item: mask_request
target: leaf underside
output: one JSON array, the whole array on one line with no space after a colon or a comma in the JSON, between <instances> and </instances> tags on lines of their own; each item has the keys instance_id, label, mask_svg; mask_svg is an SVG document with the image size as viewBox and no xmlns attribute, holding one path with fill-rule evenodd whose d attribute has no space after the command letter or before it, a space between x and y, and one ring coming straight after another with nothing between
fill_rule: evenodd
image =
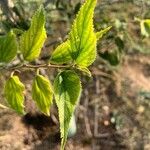
<instances>
[{"instance_id":1,"label":"leaf underside","mask_svg":"<svg viewBox=\"0 0 150 150\"><path fill-rule=\"evenodd\" d=\"M62 137L61 146L61 150L64 150L64 147L67 139L68 131L69 126L72 115L75 109L75 107L79 99L81 91L81 85L80 80L77 74L73 71L68 70L60 73L56 78L54 82L54 88L55 98L58 109L60 125L61 139Z\"/></svg>"},{"instance_id":2,"label":"leaf underside","mask_svg":"<svg viewBox=\"0 0 150 150\"><path fill-rule=\"evenodd\" d=\"M17 76L13 76L11 77L7 80L7 81L5 85L4 93L7 101L11 108L15 110L16 112L20 114L24 114L25 113L24 110L24 95L23 93L25 89L25 86L21 82Z\"/></svg>"},{"instance_id":3,"label":"leaf underside","mask_svg":"<svg viewBox=\"0 0 150 150\"><path fill-rule=\"evenodd\" d=\"M40 56L41 49L43 46L44 42L46 38L46 31L44 27L45 25L45 17L44 10L41 6L34 15L31 21L31 25L29 29L25 32L22 35L20 39L20 51L22 52L24 59L28 61L32 61Z\"/></svg>"},{"instance_id":4,"label":"leaf underside","mask_svg":"<svg viewBox=\"0 0 150 150\"><path fill-rule=\"evenodd\" d=\"M49 116L50 114L50 107L52 104L53 96L53 92L51 84L48 79L41 75L37 75L34 80L33 82L32 89L32 97L33 99L36 103L41 112L44 113L44 114Z\"/></svg>"}]
</instances>

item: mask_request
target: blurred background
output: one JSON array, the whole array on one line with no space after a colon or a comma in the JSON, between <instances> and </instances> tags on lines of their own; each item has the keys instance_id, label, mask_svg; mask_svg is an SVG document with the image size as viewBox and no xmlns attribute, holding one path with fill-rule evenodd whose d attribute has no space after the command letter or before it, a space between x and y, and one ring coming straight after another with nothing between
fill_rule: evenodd
<instances>
[{"instance_id":1,"label":"blurred background","mask_svg":"<svg viewBox=\"0 0 150 150\"><path fill-rule=\"evenodd\" d=\"M94 24L96 31L98 31L112 25L112 28L107 35L104 36L98 44L97 55L97 59L94 64L89 68L93 75L91 79L88 76L81 74L83 90L79 105L76 109L75 116L74 131L70 131L68 141L66 146L66 150L150 150L150 21L145 22L150 18L150 0L99 0L95 12ZM0 150L59 150L60 143L59 132L59 125L56 107L55 104L51 110L51 117L47 117L43 115L37 110L31 97L31 88L32 80L35 73L29 70L18 74L26 86L26 112L29 112L24 116L20 116L9 109L4 109L0 108ZM47 61L50 57L50 55L57 46L59 44L66 39L73 20L83 1L81 0L0 0L0 35L4 35L12 29L18 35L29 28L32 15L39 7L43 3L46 13L46 27L48 37L42 50L40 58L37 62L40 63ZM2 90L5 81L11 73L7 72L0 72L0 103L7 105L4 99ZM47 75L53 81L56 74L56 70L52 69L47 71L42 70L42 74Z\"/></svg>"}]
</instances>

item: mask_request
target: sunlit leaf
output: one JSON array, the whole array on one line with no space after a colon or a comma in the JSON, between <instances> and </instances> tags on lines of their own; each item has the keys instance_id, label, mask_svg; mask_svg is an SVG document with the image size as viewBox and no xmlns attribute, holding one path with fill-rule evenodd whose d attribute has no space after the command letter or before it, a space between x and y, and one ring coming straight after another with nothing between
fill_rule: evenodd
<instances>
[{"instance_id":1,"label":"sunlit leaf","mask_svg":"<svg viewBox=\"0 0 150 150\"><path fill-rule=\"evenodd\" d=\"M46 32L44 27L45 25L45 17L44 10L41 6L40 9L37 10L33 17L31 21L31 25L29 29L21 35L20 42L20 50L22 53L25 60L30 61L31 61L39 57L41 50L42 47L46 38Z\"/></svg>"},{"instance_id":2,"label":"sunlit leaf","mask_svg":"<svg viewBox=\"0 0 150 150\"><path fill-rule=\"evenodd\" d=\"M70 53L70 46L68 41L67 41L63 43L56 48L51 57L51 62L57 63L60 64L67 63L71 61L72 59Z\"/></svg>"},{"instance_id":3,"label":"sunlit leaf","mask_svg":"<svg viewBox=\"0 0 150 150\"><path fill-rule=\"evenodd\" d=\"M9 62L16 56L17 52L17 45L16 38L13 32L9 32L6 36L0 36L0 62L6 63Z\"/></svg>"},{"instance_id":4,"label":"sunlit leaf","mask_svg":"<svg viewBox=\"0 0 150 150\"><path fill-rule=\"evenodd\" d=\"M113 27L109 26L111 27L108 27L96 33L97 40L101 39L103 36L104 35Z\"/></svg>"},{"instance_id":5,"label":"sunlit leaf","mask_svg":"<svg viewBox=\"0 0 150 150\"><path fill-rule=\"evenodd\" d=\"M146 20L141 20L140 24L141 26L141 34L146 37L150 37L150 19L144 19Z\"/></svg>"},{"instance_id":6,"label":"sunlit leaf","mask_svg":"<svg viewBox=\"0 0 150 150\"><path fill-rule=\"evenodd\" d=\"M33 82L32 89L32 95L33 99L36 103L41 112L44 113L44 114L49 116L50 114L50 107L52 103L53 95L53 91L52 86L49 80L48 79L41 75L37 75L34 80Z\"/></svg>"},{"instance_id":7,"label":"sunlit leaf","mask_svg":"<svg viewBox=\"0 0 150 150\"><path fill-rule=\"evenodd\" d=\"M56 103L58 108L60 125L61 138L62 138L61 146L61 150L64 150L65 145L67 138L69 126L73 112L74 112L76 104L77 104L80 96L81 90L81 85L80 80L76 73L72 71L67 70L60 73L56 78L54 82L54 90Z\"/></svg>"},{"instance_id":8,"label":"sunlit leaf","mask_svg":"<svg viewBox=\"0 0 150 150\"><path fill-rule=\"evenodd\" d=\"M24 114L24 93L23 93L25 89L25 86L21 82L17 76L14 76L10 77L7 81L5 85L4 93L7 101L12 109L13 109L20 114Z\"/></svg>"},{"instance_id":9,"label":"sunlit leaf","mask_svg":"<svg viewBox=\"0 0 150 150\"><path fill-rule=\"evenodd\" d=\"M57 63L65 63L72 62L75 64L79 66L87 67L93 63L96 57L96 45L97 41L96 34L94 31L93 22L94 9L96 4L96 0L86 0L86 1L82 6L74 21L68 40L64 43L60 45L52 55L51 61L52 60Z\"/></svg>"},{"instance_id":10,"label":"sunlit leaf","mask_svg":"<svg viewBox=\"0 0 150 150\"><path fill-rule=\"evenodd\" d=\"M91 77L92 76L90 71L87 67L77 66L77 69L81 71L87 75L87 76Z\"/></svg>"},{"instance_id":11,"label":"sunlit leaf","mask_svg":"<svg viewBox=\"0 0 150 150\"><path fill-rule=\"evenodd\" d=\"M82 6L74 21L71 31L69 35L70 47L71 47L70 52L71 50L71 55L73 59L77 65L84 66L86 67L93 63L96 57L96 41L97 43L96 35L94 31L93 22L94 9L96 5L96 0L87 0Z\"/></svg>"}]
</instances>

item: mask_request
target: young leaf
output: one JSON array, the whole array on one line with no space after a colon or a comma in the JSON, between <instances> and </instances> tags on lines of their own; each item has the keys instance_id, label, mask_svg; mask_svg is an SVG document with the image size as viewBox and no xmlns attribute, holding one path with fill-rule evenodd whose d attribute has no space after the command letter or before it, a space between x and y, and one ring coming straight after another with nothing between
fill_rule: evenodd
<instances>
[{"instance_id":1,"label":"young leaf","mask_svg":"<svg viewBox=\"0 0 150 150\"><path fill-rule=\"evenodd\" d=\"M81 85L80 80L78 76L75 72L68 70L60 73L56 78L54 82L54 90L56 103L58 108L60 125L61 138L62 138L61 146L61 150L64 150L65 145L67 138L69 126L71 119L73 113L75 109L75 107L79 99L81 91Z\"/></svg>"},{"instance_id":2,"label":"young leaf","mask_svg":"<svg viewBox=\"0 0 150 150\"><path fill-rule=\"evenodd\" d=\"M93 22L94 9L96 5L96 0L86 0L86 1L82 6L80 9L79 13L78 13L76 18L74 21L71 32L70 31L69 38L71 50L71 55L76 64L82 66L87 67L93 63L96 57L96 44L97 40L96 38L96 34L94 33Z\"/></svg>"},{"instance_id":3,"label":"young leaf","mask_svg":"<svg viewBox=\"0 0 150 150\"><path fill-rule=\"evenodd\" d=\"M97 40L101 39L103 36L104 35L113 27L109 26L111 27L108 27L96 33Z\"/></svg>"},{"instance_id":4,"label":"young leaf","mask_svg":"<svg viewBox=\"0 0 150 150\"><path fill-rule=\"evenodd\" d=\"M41 49L43 45L46 38L46 32L44 27L45 25L45 16L43 7L37 10L37 11L34 15L31 21L31 25L29 29L21 35L20 42L20 51L21 51L23 55L25 60L30 61L34 60L35 59L40 55Z\"/></svg>"},{"instance_id":5,"label":"young leaf","mask_svg":"<svg viewBox=\"0 0 150 150\"><path fill-rule=\"evenodd\" d=\"M13 32L9 32L6 36L1 36L0 39L0 63L3 62L7 63L8 62L9 62L16 56L17 52L17 44L15 34Z\"/></svg>"},{"instance_id":6,"label":"young leaf","mask_svg":"<svg viewBox=\"0 0 150 150\"><path fill-rule=\"evenodd\" d=\"M93 25L93 21L94 9L96 4L96 0L86 0L86 1L82 6L80 9L79 13L78 13L76 18L74 21L71 32L70 32L68 40L57 48L52 55L52 56L51 60L56 63L64 63L72 61L73 62L79 66L87 67L94 62L94 61L96 57L96 44L97 40L96 35L94 31ZM64 62L63 60L64 58Z\"/></svg>"},{"instance_id":7,"label":"young leaf","mask_svg":"<svg viewBox=\"0 0 150 150\"><path fill-rule=\"evenodd\" d=\"M77 65L77 69L85 73L87 76L92 77L90 70L86 67L78 66Z\"/></svg>"},{"instance_id":8,"label":"young leaf","mask_svg":"<svg viewBox=\"0 0 150 150\"><path fill-rule=\"evenodd\" d=\"M67 41L63 43L56 48L51 57L51 62L53 62L59 64L67 63L71 61L72 60L71 56L69 52L70 52L70 46L68 41Z\"/></svg>"},{"instance_id":9,"label":"young leaf","mask_svg":"<svg viewBox=\"0 0 150 150\"><path fill-rule=\"evenodd\" d=\"M44 113L44 114L49 116L50 114L50 107L52 103L53 96L53 92L52 87L48 79L47 80L44 76L40 75L37 75L34 80L33 82L32 89L32 97L33 99L36 103L41 112Z\"/></svg>"},{"instance_id":10,"label":"young leaf","mask_svg":"<svg viewBox=\"0 0 150 150\"><path fill-rule=\"evenodd\" d=\"M25 113L24 110L24 95L23 93L25 89L24 85L21 82L17 76L14 76L10 77L7 81L5 85L4 93L7 101L12 109L13 109L20 114L24 114Z\"/></svg>"}]
</instances>

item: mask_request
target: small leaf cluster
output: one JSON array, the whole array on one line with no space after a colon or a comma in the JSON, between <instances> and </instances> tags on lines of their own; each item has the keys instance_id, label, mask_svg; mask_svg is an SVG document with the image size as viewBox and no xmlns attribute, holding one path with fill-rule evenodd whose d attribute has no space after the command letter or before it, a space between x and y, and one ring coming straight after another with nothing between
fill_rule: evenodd
<instances>
[{"instance_id":1,"label":"small leaf cluster","mask_svg":"<svg viewBox=\"0 0 150 150\"><path fill-rule=\"evenodd\" d=\"M84 4L81 7L74 21L70 32L67 40L62 43L56 48L52 54L48 64L43 65L46 67L53 65L53 67L59 68L59 72L54 81L53 86L49 79L39 73L39 67L33 66L37 69L37 73L33 79L32 88L32 98L36 103L40 111L46 115L50 116L50 107L53 102L53 97L54 97L58 110L60 126L61 138L62 138L61 145L61 150L64 150L67 139L69 125L76 106L80 98L81 93L82 89L80 78L76 72L77 69L91 76L91 74L88 68L96 59L96 49L98 40L105 34L109 31L110 27L98 32L94 32L94 25L93 21L94 13L94 9L96 5L96 0L86 0ZM21 64L22 68L26 62L26 66L39 57L41 50L46 39L45 20L45 15L43 7L40 7L36 12L32 18L30 28L24 32L18 37L11 31L6 36L0 37L0 63L7 64L17 57L18 53L23 57ZM6 99L11 108L20 114L24 114L24 100L25 88L24 84L20 81L19 77L12 73L10 77L6 82L4 91ZM60 70L59 65L61 65L63 69Z\"/></svg>"}]
</instances>

